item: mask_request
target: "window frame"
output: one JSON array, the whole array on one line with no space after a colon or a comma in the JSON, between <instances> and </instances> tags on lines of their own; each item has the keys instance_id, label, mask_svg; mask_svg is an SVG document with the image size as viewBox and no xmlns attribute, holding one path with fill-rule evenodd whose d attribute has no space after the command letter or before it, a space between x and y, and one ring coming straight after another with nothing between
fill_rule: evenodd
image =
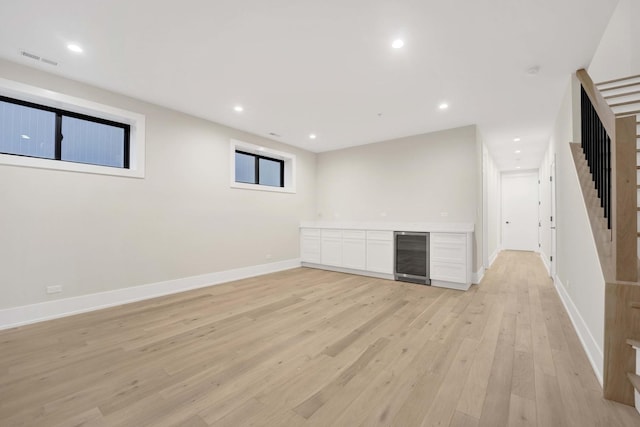
<instances>
[{"instance_id":1,"label":"window frame","mask_svg":"<svg viewBox=\"0 0 640 427\"><path fill-rule=\"evenodd\" d=\"M0 101L39 110L50 112L55 114L54 137L54 158L40 157L16 153L9 153L0 151L0 154L5 155L19 156L40 159L52 160L66 162L87 164L89 165L125 169L129 169L130 161L130 125L96 117L65 110L5 96L0 94ZM123 142L123 167L102 165L95 163L86 163L62 159L62 145L64 137L62 133L62 121L64 117L68 117L124 129Z\"/></svg>"},{"instance_id":2,"label":"window frame","mask_svg":"<svg viewBox=\"0 0 640 427\"><path fill-rule=\"evenodd\" d=\"M280 151L232 139L230 143L230 187L236 189L244 189L262 191L286 193L296 193L296 156L290 153ZM259 163L259 158L263 158L268 160L281 162L281 187L272 186L263 184L235 182L235 168L236 152L256 157L256 164ZM256 166L256 175L255 179L259 181L259 166Z\"/></svg>"},{"instance_id":3,"label":"window frame","mask_svg":"<svg viewBox=\"0 0 640 427\"><path fill-rule=\"evenodd\" d=\"M128 157L128 168L92 164L15 154L0 153L0 165L4 165L96 174L117 176L133 178L145 178L145 116L141 114L74 97L68 95L2 78L0 78L0 96L25 104L25 106L37 108L47 111L55 110L63 111L66 116L92 121L99 123L125 125L129 126L128 147L125 147L125 158Z\"/></svg>"}]
</instances>

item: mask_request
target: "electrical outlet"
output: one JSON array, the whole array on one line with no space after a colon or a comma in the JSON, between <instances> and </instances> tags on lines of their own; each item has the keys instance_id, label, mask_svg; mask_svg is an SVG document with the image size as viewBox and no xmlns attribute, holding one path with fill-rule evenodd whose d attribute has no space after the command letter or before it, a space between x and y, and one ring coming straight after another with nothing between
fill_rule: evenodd
<instances>
[{"instance_id":1,"label":"electrical outlet","mask_svg":"<svg viewBox=\"0 0 640 427\"><path fill-rule=\"evenodd\" d=\"M268 260L272 259L272 255L271 254L267 254L265 257L266 260Z\"/></svg>"},{"instance_id":2,"label":"electrical outlet","mask_svg":"<svg viewBox=\"0 0 640 427\"><path fill-rule=\"evenodd\" d=\"M57 285L55 286L48 286L46 289L47 294L51 294L60 293L62 292L62 287L61 285Z\"/></svg>"},{"instance_id":3,"label":"electrical outlet","mask_svg":"<svg viewBox=\"0 0 640 427\"><path fill-rule=\"evenodd\" d=\"M440 215L442 217L448 217L448 212L441 212Z\"/></svg>"}]
</instances>

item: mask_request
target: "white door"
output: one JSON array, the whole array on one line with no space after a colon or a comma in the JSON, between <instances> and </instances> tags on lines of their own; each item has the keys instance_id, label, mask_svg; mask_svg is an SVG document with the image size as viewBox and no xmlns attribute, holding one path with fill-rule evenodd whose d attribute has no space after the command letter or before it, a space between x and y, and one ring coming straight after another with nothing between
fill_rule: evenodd
<instances>
[{"instance_id":1,"label":"white door","mask_svg":"<svg viewBox=\"0 0 640 427\"><path fill-rule=\"evenodd\" d=\"M550 224L551 240L550 238L551 245L550 270L552 278L555 278L556 272L556 189L555 166L555 159L550 166L550 192L551 196L550 205L551 209L550 210Z\"/></svg>"},{"instance_id":2,"label":"white door","mask_svg":"<svg viewBox=\"0 0 640 427\"><path fill-rule=\"evenodd\" d=\"M538 173L524 173L520 174L504 173L502 177L502 249L534 251L538 248Z\"/></svg>"}]
</instances>

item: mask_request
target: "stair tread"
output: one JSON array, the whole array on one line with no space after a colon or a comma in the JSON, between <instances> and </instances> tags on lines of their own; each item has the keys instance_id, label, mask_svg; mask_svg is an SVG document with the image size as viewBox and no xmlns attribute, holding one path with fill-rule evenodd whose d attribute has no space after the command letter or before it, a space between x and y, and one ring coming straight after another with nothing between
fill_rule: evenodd
<instances>
[{"instance_id":1,"label":"stair tread","mask_svg":"<svg viewBox=\"0 0 640 427\"><path fill-rule=\"evenodd\" d=\"M632 346L640 349L640 341L638 340L632 339L628 339L626 340L627 344L628 344Z\"/></svg>"},{"instance_id":2,"label":"stair tread","mask_svg":"<svg viewBox=\"0 0 640 427\"><path fill-rule=\"evenodd\" d=\"M615 103L610 104L610 107L616 107L628 105L639 104L640 102L640 100L630 100L632 101L627 101L623 102Z\"/></svg>"},{"instance_id":3,"label":"stair tread","mask_svg":"<svg viewBox=\"0 0 640 427\"><path fill-rule=\"evenodd\" d=\"M631 76L618 78L605 81L594 84L597 86L613 83L622 81L629 80L637 78L640 78L640 75L633 75Z\"/></svg>"},{"instance_id":4,"label":"stair tread","mask_svg":"<svg viewBox=\"0 0 640 427\"><path fill-rule=\"evenodd\" d=\"M604 97L605 100L627 96L635 95L640 94L640 90L636 90L638 91L633 91L621 93L619 94L609 95Z\"/></svg>"},{"instance_id":5,"label":"stair tread","mask_svg":"<svg viewBox=\"0 0 640 427\"><path fill-rule=\"evenodd\" d=\"M635 82L637 83L629 83L621 85L608 87L606 88L599 88L600 92L602 92L630 87L636 86L640 85L640 82Z\"/></svg>"},{"instance_id":6,"label":"stair tread","mask_svg":"<svg viewBox=\"0 0 640 427\"><path fill-rule=\"evenodd\" d=\"M629 116L636 115L640 113L640 110L634 110L632 111L616 113L615 115L616 117Z\"/></svg>"},{"instance_id":7,"label":"stair tread","mask_svg":"<svg viewBox=\"0 0 640 427\"><path fill-rule=\"evenodd\" d=\"M637 375L632 373L627 373L627 375L634 388L639 392L640 392L640 376Z\"/></svg>"}]
</instances>

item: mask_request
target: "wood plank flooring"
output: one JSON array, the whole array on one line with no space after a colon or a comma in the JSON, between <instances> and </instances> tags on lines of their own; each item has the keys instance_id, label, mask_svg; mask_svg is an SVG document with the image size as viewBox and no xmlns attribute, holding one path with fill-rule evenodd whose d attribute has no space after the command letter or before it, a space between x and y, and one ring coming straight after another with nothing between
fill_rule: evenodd
<instances>
[{"instance_id":1,"label":"wood plank flooring","mask_svg":"<svg viewBox=\"0 0 640 427\"><path fill-rule=\"evenodd\" d=\"M297 269L0 332L0 426L372 426L608 426L640 426L640 417L633 408L602 399L602 392L569 319L537 254L522 252L502 252L481 283L464 292L309 269Z\"/></svg>"}]
</instances>

